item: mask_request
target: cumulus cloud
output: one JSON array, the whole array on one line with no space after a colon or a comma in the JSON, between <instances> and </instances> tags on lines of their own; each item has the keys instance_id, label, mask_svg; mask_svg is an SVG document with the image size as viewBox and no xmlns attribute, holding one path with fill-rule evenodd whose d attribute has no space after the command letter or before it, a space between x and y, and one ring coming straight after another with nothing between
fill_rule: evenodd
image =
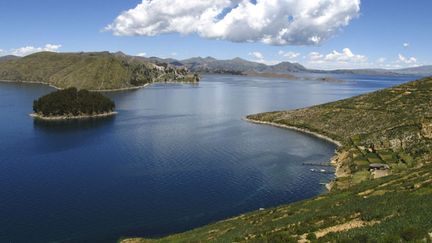
<instances>
[{"instance_id":1,"label":"cumulus cloud","mask_svg":"<svg viewBox=\"0 0 432 243\"><path fill-rule=\"evenodd\" d=\"M347 63L351 62L352 63L356 63L367 62L367 57L363 55L359 55L352 53L352 51L348 48L344 48L341 53L335 50L330 53L324 55L317 52L312 52L309 54L309 58L311 61L322 62L330 62Z\"/></svg>"},{"instance_id":2,"label":"cumulus cloud","mask_svg":"<svg viewBox=\"0 0 432 243\"><path fill-rule=\"evenodd\" d=\"M264 58L264 55L260 52L254 51L256 52L252 52L248 54L252 56L256 59L261 60L265 59Z\"/></svg>"},{"instance_id":3,"label":"cumulus cloud","mask_svg":"<svg viewBox=\"0 0 432 243\"><path fill-rule=\"evenodd\" d=\"M28 46L12 49L4 52L11 55L21 56L25 56L33 53L45 51L56 52L63 46L61 45L51 44L47 44L43 47L40 47Z\"/></svg>"},{"instance_id":4,"label":"cumulus cloud","mask_svg":"<svg viewBox=\"0 0 432 243\"><path fill-rule=\"evenodd\" d=\"M403 47L406 48L407 48L411 45L408 43L403 43Z\"/></svg>"},{"instance_id":5,"label":"cumulus cloud","mask_svg":"<svg viewBox=\"0 0 432 243\"><path fill-rule=\"evenodd\" d=\"M286 52L281 50L281 51L278 52L279 55L288 59L294 59L298 58L301 54L297 52L291 52L293 51Z\"/></svg>"},{"instance_id":6,"label":"cumulus cloud","mask_svg":"<svg viewBox=\"0 0 432 243\"><path fill-rule=\"evenodd\" d=\"M367 57L363 55L357 55L353 54L351 50L348 48L344 48L341 53L335 50L325 56L325 60L328 61L347 62L355 62L353 63L361 62L365 62L367 61Z\"/></svg>"},{"instance_id":7,"label":"cumulus cloud","mask_svg":"<svg viewBox=\"0 0 432 243\"><path fill-rule=\"evenodd\" d=\"M249 56L253 56L252 61L261 63L269 65L273 65L282 62L279 60L267 60L264 55L260 52L259 51L249 52Z\"/></svg>"},{"instance_id":8,"label":"cumulus cloud","mask_svg":"<svg viewBox=\"0 0 432 243\"><path fill-rule=\"evenodd\" d=\"M134 8L122 13L109 25L104 29L112 32L116 35L135 35L152 36L169 33L191 34L195 33L204 38L228 40L235 42L260 42L275 45L316 45L331 37L343 27L347 26L351 20L359 15L360 7L360 0L319 0L315 1L295 0L192 0L188 1L182 0L144 0Z\"/></svg>"},{"instance_id":9,"label":"cumulus cloud","mask_svg":"<svg viewBox=\"0 0 432 243\"><path fill-rule=\"evenodd\" d=\"M142 52L135 55L142 57L143 57L147 55L147 53L143 52Z\"/></svg>"},{"instance_id":10,"label":"cumulus cloud","mask_svg":"<svg viewBox=\"0 0 432 243\"><path fill-rule=\"evenodd\" d=\"M405 57L404 55L400 54L398 56L398 62L405 64L415 64L417 63L417 59L414 57Z\"/></svg>"},{"instance_id":11,"label":"cumulus cloud","mask_svg":"<svg viewBox=\"0 0 432 243\"><path fill-rule=\"evenodd\" d=\"M367 57L363 55L358 54L354 54L349 48L345 48L340 52L335 50L327 54L322 54L318 52L313 52L309 53L308 57L308 61L309 65L318 68L325 68L323 69L332 68L351 68L364 67L369 65Z\"/></svg>"}]
</instances>

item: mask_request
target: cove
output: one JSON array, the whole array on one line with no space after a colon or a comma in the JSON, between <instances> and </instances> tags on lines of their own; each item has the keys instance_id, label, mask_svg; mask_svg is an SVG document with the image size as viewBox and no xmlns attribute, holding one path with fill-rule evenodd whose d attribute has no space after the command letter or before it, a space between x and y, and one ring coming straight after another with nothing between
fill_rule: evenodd
<instances>
[{"instance_id":1,"label":"cove","mask_svg":"<svg viewBox=\"0 0 432 243\"><path fill-rule=\"evenodd\" d=\"M117 104L118 116L97 120L51 122L35 121L28 116L33 100L52 91L51 87L33 84L0 83L0 199L0 242L96 241L115 242L119 237L134 236L157 237L190 229L245 212L306 199L326 191L322 184L333 178L332 174L315 173L302 163L325 163L333 156L335 145L312 136L294 131L248 123L241 119L247 115L266 111L294 109L337 100L395 85L416 77L341 76L345 83L329 83L317 81L292 81L251 77L206 75L199 85L167 84L155 84L139 90L106 93Z\"/></svg>"}]
</instances>

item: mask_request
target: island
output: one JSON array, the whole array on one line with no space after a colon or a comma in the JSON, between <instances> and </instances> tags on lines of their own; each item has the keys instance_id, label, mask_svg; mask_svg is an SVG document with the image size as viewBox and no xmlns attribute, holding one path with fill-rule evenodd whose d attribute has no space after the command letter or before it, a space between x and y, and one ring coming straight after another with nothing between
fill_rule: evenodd
<instances>
[{"instance_id":1,"label":"island","mask_svg":"<svg viewBox=\"0 0 432 243\"><path fill-rule=\"evenodd\" d=\"M92 92L82 89L81 91L73 87L53 92L38 99L33 102L33 109L34 113L30 115L36 119L52 121L57 120L84 119L87 118L96 118L112 116L116 114L114 102L100 93Z\"/></svg>"},{"instance_id":2,"label":"island","mask_svg":"<svg viewBox=\"0 0 432 243\"><path fill-rule=\"evenodd\" d=\"M157 239L132 238L122 239L122 243L151 242L381 242L430 242L432 238L432 134L432 78L426 78L398 86L351 98L318 106L290 111L280 111L251 115L247 117L249 121L308 132L334 142L338 147L333 163L336 167L336 180L330 184L330 192L311 199L273 208L263 209L211 224L194 230Z\"/></svg>"}]
</instances>

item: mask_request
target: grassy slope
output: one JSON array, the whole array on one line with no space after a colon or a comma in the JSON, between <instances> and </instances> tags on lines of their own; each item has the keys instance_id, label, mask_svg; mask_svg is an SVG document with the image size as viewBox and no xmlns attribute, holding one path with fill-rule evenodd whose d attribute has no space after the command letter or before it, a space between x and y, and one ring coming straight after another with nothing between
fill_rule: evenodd
<instances>
[{"instance_id":1,"label":"grassy slope","mask_svg":"<svg viewBox=\"0 0 432 243\"><path fill-rule=\"evenodd\" d=\"M164 70L160 70L153 64L140 61L124 56L117 56L108 52L92 53L63 53L41 52L24 57L17 60L13 60L0 63L0 80L23 81L35 81L48 83L61 88L74 87L82 89L100 90L109 89L129 88L147 83L169 80L173 80L181 76L176 73L169 73Z\"/></svg>"},{"instance_id":2,"label":"grassy slope","mask_svg":"<svg viewBox=\"0 0 432 243\"><path fill-rule=\"evenodd\" d=\"M432 166L427 163L431 162L432 126L431 120L432 116L432 79L424 79L396 87L336 102L304 109L285 112L276 112L253 115L247 118L305 128L341 141L343 145L339 150L339 162L340 170L344 170L347 176L338 178L337 188L330 193L313 199L262 211L253 212L184 233L157 240L129 239L124 242L205 242L209 241L224 242L285 242L309 239L313 241L332 242L396 242L400 239L407 240L430 239L429 234L432 230ZM373 162L388 163L391 167L392 175L380 179L361 181L369 178L368 164ZM375 145L371 153L368 148L371 144Z\"/></svg>"},{"instance_id":3,"label":"grassy slope","mask_svg":"<svg viewBox=\"0 0 432 243\"><path fill-rule=\"evenodd\" d=\"M322 134L342 142L343 146L339 150L339 155L337 159L339 174L348 176L338 178L336 186L347 187L371 176L366 172L370 163L384 163L390 165L392 172L396 172L421 165L432 160L432 79L428 78L388 89L378 91L373 93L314 107L284 112L275 112L252 115L247 118L254 120L264 121L298 127Z\"/></svg>"}]
</instances>

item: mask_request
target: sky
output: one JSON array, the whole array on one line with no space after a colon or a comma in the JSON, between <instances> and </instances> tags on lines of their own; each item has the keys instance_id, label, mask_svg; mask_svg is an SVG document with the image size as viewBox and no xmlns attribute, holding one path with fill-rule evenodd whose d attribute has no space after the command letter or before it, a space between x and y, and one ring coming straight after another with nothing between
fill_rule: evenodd
<instances>
[{"instance_id":1,"label":"sky","mask_svg":"<svg viewBox=\"0 0 432 243\"><path fill-rule=\"evenodd\" d=\"M294 0L118 0L78 0L70 1L48 0L15 0L13 1L0 1L0 55L16 55L23 56L40 51L74 52L85 51L121 51L130 55L155 56L167 58L184 59L198 56L205 57L210 56L220 59L231 59L236 57L268 64L275 64L283 61L298 62L309 68L327 69L350 68L401 68L432 64L432 28L432 18L428 17L432 8L432 0L318 0L314 1Z\"/></svg>"}]
</instances>

